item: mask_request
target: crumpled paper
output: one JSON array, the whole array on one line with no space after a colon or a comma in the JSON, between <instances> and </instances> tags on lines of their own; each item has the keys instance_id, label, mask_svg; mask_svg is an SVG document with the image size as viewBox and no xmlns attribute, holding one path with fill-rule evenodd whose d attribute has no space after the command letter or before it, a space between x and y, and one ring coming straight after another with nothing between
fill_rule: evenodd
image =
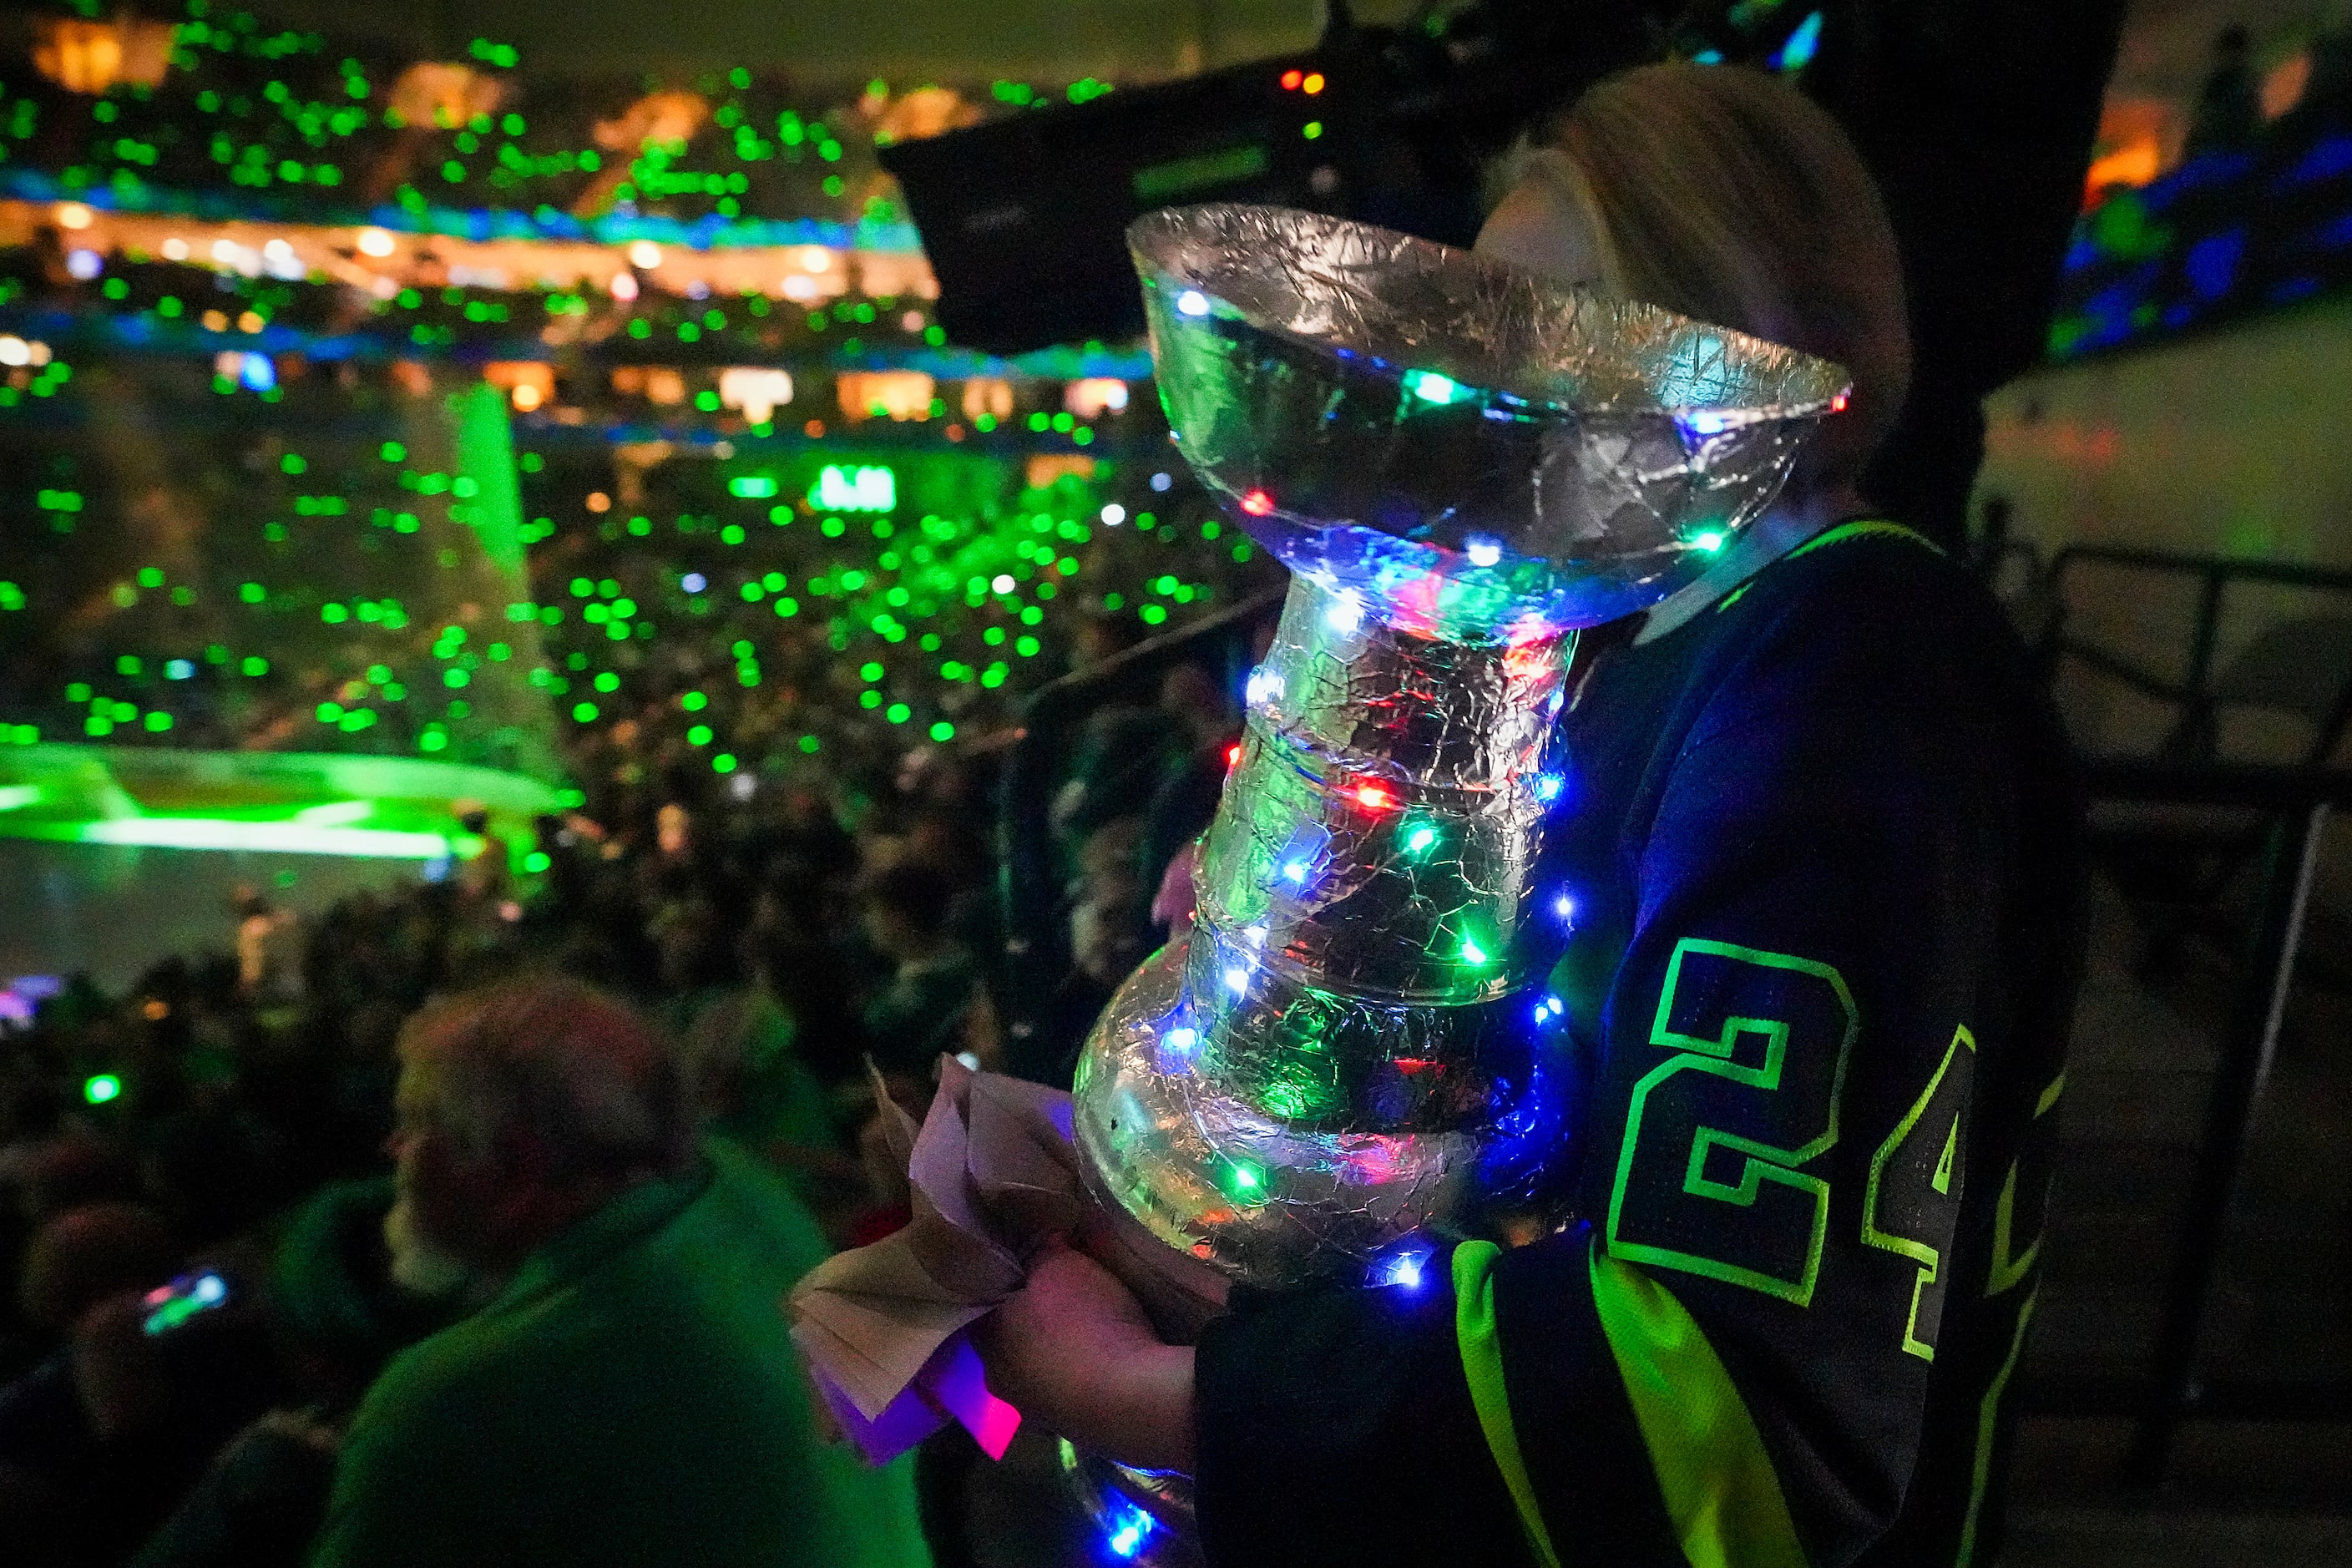
<instances>
[{"instance_id":1,"label":"crumpled paper","mask_svg":"<svg viewBox=\"0 0 2352 1568\"><path fill-rule=\"evenodd\" d=\"M969 1069L951 1058L942 1058L939 1089L921 1128L886 1094L878 1094L890 1151L909 1171L912 1218L905 1227L880 1241L835 1256L805 1276L787 1298L793 1337L807 1360L825 1405L871 1463L885 1463L954 1418L992 1458L1001 1457L1021 1420L1017 1410L991 1393L965 1330L1022 1287L1027 1258L1048 1239L1076 1230L1093 1204L1079 1173L1067 1095L1024 1080Z\"/></svg>"}]
</instances>

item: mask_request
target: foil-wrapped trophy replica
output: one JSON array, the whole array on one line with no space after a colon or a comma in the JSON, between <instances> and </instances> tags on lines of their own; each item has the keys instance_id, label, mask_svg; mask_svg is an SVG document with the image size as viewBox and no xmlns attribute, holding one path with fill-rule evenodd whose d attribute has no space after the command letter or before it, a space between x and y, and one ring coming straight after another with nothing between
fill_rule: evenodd
<instances>
[{"instance_id":1,"label":"foil-wrapped trophy replica","mask_svg":"<svg viewBox=\"0 0 2352 1568\"><path fill-rule=\"evenodd\" d=\"M1635 302L1580 291L1456 249L1304 211L1212 205L1150 214L1130 228L1160 393L1180 450L1223 510L1294 574L1270 653L1248 680L1246 736L1196 865L1197 922L1125 982L1085 1045L1070 1105L1076 1179L1111 1213L1120 1270L1171 1333L1202 1321L1223 1284L1415 1283L1440 1235L1486 1204L1530 1190L1570 1139L1574 1097L1561 1003L1539 984L1570 938L1573 903L1538 879L1544 823L1573 804L1572 774L1553 743L1574 631L1643 609L1701 577L1774 498L1805 437L1844 400L1843 370L1790 350ZM1064 1458L1120 1559L1192 1561L1189 1482L1072 1453Z\"/></svg>"}]
</instances>

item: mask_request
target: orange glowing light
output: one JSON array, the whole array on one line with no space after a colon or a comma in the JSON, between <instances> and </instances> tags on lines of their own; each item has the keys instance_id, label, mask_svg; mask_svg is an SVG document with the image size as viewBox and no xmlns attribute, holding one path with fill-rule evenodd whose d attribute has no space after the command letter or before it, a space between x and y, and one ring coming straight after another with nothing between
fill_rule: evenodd
<instances>
[{"instance_id":1,"label":"orange glowing light","mask_svg":"<svg viewBox=\"0 0 2352 1568\"><path fill-rule=\"evenodd\" d=\"M1253 516L1266 516L1274 510L1274 500L1263 489L1253 489L1241 496L1238 504L1243 511Z\"/></svg>"},{"instance_id":2,"label":"orange glowing light","mask_svg":"<svg viewBox=\"0 0 2352 1568\"><path fill-rule=\"evenodd\" d=\"M1304 92L1310 95L1320 93L1326 85L1326 79L1320 72L1307 74L1301 85Z\"/></svg>"},{"instance_id":3,"label":"orange glowing light","mask_svg":"<svg viewBox=\"0 0 2352 1568\"><path fill-rule=\"evenodd\" d=\"M1284 90L1296 90L1300 87L1303 79L1303 74L1299 69L1292 68L1283 73L1280 79L1280 85Z\"/></svg>"},{"instance_id":4,"label":"orange glowing light","mask_svg":"<svg viewBox=\"0 0 2352 1568\"><path fill-rule=\"evenodd\" d=\"M1374 783L1367 783L1359 786L1354 794L1360 804L1372 810L1385 810L1395 803L1392 792L1384 785Z\"/></svg>"}]
</instances>

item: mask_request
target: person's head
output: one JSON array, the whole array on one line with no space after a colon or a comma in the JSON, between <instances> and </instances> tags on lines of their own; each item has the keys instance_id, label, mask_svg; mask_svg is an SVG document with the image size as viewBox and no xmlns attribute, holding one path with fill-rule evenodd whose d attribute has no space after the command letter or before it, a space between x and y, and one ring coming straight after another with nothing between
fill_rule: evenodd
<instances>
[{"instance_id":1,"label":"person's head","mask_svg":"<svg viewBox=\"0 0 2352 1568\"><path fill-rule=\"evenodd\" d=\"M922 860L902 860L885 867L866 879L863 900L864 925L869 942L887 957L901 962L929 958L947 943L950 910L956 889L950 877L937 867Z\"/></svg>"},{"instance_id":2,"label":"person's head","mask_svg":"<svg viewBox=\"0 0 2352 1568\"><path fill-rule=\"evenodd\" d=\"M19 1288L21 1310L27 1321L51 1330L64 1331L95 1303L125 1291L144 1291L170 1279L179 1256L164 1222L149 1208L125 1203L97 1203L71 1208L51 1219L34 1235L24 1253Z\"/></svg>"},{"instance_id":3,"label":"person's head","mask_svg":"<svg viewBox=\"0 0 2352 1568\"><path fill-rule=\"evenodd\" d=\"M1477 240L1482 254L1577 285L1633 299L1832 360L1845 367L1853 385L1847 409L1831 416L1800 460L1790 495L1825 494L1853 486L1899 414L1909 383L1911 354L1899 257L1878 191L1850 142L1828 114L1784 82L1746 68L1677 64L1640 67L1591 88L1512 156L1507 192Z\"/></svg>"},{"instance_id":4,"label":"person's head","mask_svg":"<svg viewBox=\"0 0 2352 1568\"><path fill-rule=\"evenodd\" d=\"M1222 743L1234 728L1223 697L1215 680L1199 665L1188 661L1172 667L1163 677L1159 694L1159 708L1185 729L1195 745L1205 747Z\"/></svg>"},{"instance_id":5,"label":"person's head","mask_svg":"<svg viewBox=\"0 0 2352 1568\"><path fill-rule=\"evenodd\" d=\"M1078 626L1072 644L1070 662L1073 671L1090 668L1144 641L1145 628L1139 618L1132 614L1105 610L1087 616Z\"/></svg>"},{"instance_id":6,"label":"person's head","mask_svg":"<svg viewBox=\"0 0 2352 1568\"><path fill-rule=\"evenodd\" d=\"M677 1173L690 1157L694 1126L673 1058L651 1026L627 1006L581 981L533 976L494 984L429 1005L404 1028L397 1046L401 1065L392 1149L396 1160L397 1200L384 1225L396 1279L415 1289L436 1292L466 1277L494 1284L551 1237L637 1183Z\"/></svg>"}]
</instances>

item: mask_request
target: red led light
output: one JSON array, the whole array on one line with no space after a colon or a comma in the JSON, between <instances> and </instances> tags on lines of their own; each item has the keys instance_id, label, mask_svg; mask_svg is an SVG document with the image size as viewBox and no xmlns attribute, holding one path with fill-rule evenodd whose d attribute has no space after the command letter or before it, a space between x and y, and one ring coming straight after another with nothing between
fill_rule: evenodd
<instances>
[{"instance_id":1,"label":"red led light","mask_svg":"<svg viewBox=\"0 0 2352 1568\"><path fill-rule=\"evenodd\" d=\"M1243 751L1242 743L1237 742L1231 744L1226 748L1225 758L1227 767L1229 772L1238 765Z\"/></svg>"},{"instance_id":2,"label":"red led light","mask_svg":"<svg viewBox=\"0 0 2352 1568\"><path fill-rule=\"evenodd\" d=\"M1326 79L1320 72L1306 75L1301 85L1304 92L1310 95L1321 92L1326 85Z\"/></svg>"},{"instance_id":3,"label":"red led light","mask_svg":"<svg viewBox=\"0 0 2352 1568\"><path fill-rule=\"evenodd\" d=\"M1303 79L1303 73L1298 69L1293 68L1284 72L1279 79L1281 88L1286 90L1295 90L1300 88Z\"/></svg>"},{"instance_id":4,"label":"red led light","mask_svg":"<svg viewBox=\"0 0 2352 1568\"><path fill-rule=\"evenodd\" d=\"M1830 412L1834 413L1842 413L1849 406L1851 399L1850 391L1843 390L1833 395L1830 405Z\"/></svg>"},{"instance_id":5,"label":"red led light","mask_svg":"<svg viewBox=\"0 0 2352 1568\"><path fill-rule=\"evenodd\" d=\"M1359 786L1354 794L1360 804L1372 810L1385 810L1395 803L1392 792L1384 785L1374 783L1367 783Z\"/></svg>"},{"instance_id":6,"label":"red led light","mask_svg":"<svg viewBox=\"0 0 2352 1568\"><path fill-rule=\"evenodd\" d=\"M1274 500L1263 489L1253 489L1243 495L1238 503L1243 511L1253 516L1266 516L1274 510Z\"/></svg>"}]
</instances>

